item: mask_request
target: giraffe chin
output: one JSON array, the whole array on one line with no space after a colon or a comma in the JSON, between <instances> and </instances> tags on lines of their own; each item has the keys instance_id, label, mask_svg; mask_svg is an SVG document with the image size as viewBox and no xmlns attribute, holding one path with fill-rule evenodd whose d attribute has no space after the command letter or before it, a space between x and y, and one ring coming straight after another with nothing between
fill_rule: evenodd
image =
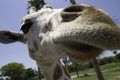
<instances>
[{"instance_id":1,"label":"giraffe chin","mask_svg":"<svg viewBox=\"0 0 120 80\"><path fill-rule=\"evenodd\" d=\"M87 44L79 43L81 42L71 41L64 41L60 43L58 43L56 42L55 44L66 51L67 55L74 61L78 63L83 63L88 62L95 58L102 53L103 50L93 46Z\"/></svg>"}]
</instances>

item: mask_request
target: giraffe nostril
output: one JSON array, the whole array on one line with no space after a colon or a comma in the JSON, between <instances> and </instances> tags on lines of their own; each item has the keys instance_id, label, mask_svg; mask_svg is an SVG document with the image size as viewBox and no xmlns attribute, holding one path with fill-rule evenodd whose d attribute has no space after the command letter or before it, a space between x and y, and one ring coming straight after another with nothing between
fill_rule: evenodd
<instances>
[{"instance_id":1,"label":"giraffe nostril","mask_svg":"<svg viewBox=\"0 0 120 80\"><path fill-rule=\"evenodd\" d=\"M64 9L64 12L79 12L83 11L84 7L79 5L75 5L68 7Z\"/></svg>"},{"instance_id":2,"label":"giraffe nostril","mask_svg":"<svg viewBox=\"0 0 120 80\"><path fill-rule=\"evenodd\" d=\"M63 20L63 22L67 22L72 21L79 17L82 13L84 11L85 7L81 5L73 5L71 6L70 6L62 10L64 11L61 12L61 16Z\"/></svg>"}]
</instances>

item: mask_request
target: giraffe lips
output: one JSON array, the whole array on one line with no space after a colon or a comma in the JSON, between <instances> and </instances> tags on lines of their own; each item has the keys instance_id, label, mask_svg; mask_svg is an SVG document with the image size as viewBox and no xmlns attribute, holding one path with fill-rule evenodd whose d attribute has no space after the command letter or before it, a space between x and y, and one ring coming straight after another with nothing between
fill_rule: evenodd
<instances>
[{"instance_id":1,"label":"giraffe lips","mask_svg":"<svg viewBox=\"0 0 120 80\"><path fill-rule=\"evenodd\" d=\"M90 45L84 44L79 42L73 41L64 41L60 43L55 42L55 44L61 46L62 48L70 51L71 49L72 53L74 51L75 52L79 52L77 53L81 52L85 52L97 50L102 50L98 48Z\"/></svg>"},{"instance_id":2,"label":"giraffe lips","mask_svg":"<svg viewBox=\"0 0 120 80\"><path fill-rule=\"evenodd\" d=\"M65 51L67 55L75 61L75 62L80 63L86 62L91 60L95 58L97 56L102 53L103 50L93 46L81 43L73 41L64 41L60 43L56 43L56 45L57 45Z\"/></svg>"}]
</instances>

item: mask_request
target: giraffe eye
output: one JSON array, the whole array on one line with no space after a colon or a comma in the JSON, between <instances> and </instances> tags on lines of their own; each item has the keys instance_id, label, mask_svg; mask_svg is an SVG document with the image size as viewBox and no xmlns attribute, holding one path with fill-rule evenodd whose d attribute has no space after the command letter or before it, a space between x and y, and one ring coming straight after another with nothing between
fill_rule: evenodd
<instances>
[{"instance_id":1,"label":"giraffe eye","mask_svg":"<svg viewBox=\"0 0 120 80\"><path fill-rule=\"evenodd\" d=\"M32 21L28 19L29 20L25 20L25 23L21 26L21 30L22 30L24 34L27 34L33 23Z\"/></svg>"}]
</instances>

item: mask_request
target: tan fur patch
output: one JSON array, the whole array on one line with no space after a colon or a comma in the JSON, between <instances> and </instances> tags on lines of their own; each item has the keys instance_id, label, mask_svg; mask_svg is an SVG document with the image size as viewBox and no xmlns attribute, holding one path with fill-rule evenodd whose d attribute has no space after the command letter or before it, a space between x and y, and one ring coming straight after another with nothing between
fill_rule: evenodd
<instances>
[{"instance_id":1,"label":"tan fur patch","mask_svg":"<svg viewBox=\"0 0 120 80\"><path fill-rule=\"evenodd\" d=\"M89 61L90 61L95 58L97 57L95 56L98 56L101 52L102 54L102 50L95 50L93 51L89 51L77 53L74 53L68 54L70 58L71 57L75 62L79 63L83 63Z\"/></svg>"},{"instance_id":2,"label":"tan fur patch","mask_svg":"<svg viewBox=\"0 0 120 80\"><path fill-rule=\"evenodd\" d=\"M35 59L35 55L33 54L35 54L35 50L30 48L28 48L30 57L33 59Z\"/></svg>"},{"instance_id":3,"label":"tan fur patch","mask_svg":"<svg viewBox=\"0 0 120 80\"><path fill-rule=\"evenodd\" d=\"M38 45L37 41L33 41L33 44L36 51L38 51L39 48Z\"/></svg>"},{"instance_id":4,"label":"tan fur patch","mask_svg":"<svg viewBox=\"0 0 120 80\"><path fill-rule=\"evenodd\" d=\"M34 53L35 53L34 49L29 48L29 52Z\"/></svg>"}]
</instances>

